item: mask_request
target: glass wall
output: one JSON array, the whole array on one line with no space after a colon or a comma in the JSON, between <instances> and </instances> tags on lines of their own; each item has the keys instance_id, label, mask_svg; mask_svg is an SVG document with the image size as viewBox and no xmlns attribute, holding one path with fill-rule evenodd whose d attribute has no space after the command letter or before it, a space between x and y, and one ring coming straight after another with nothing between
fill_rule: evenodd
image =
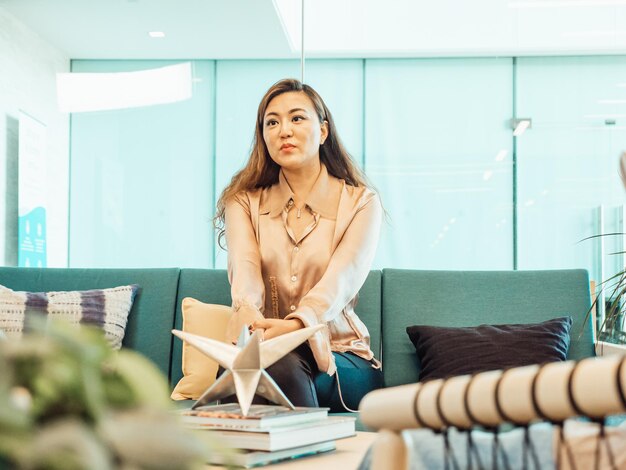
<instances>
[{"instance_id":1,"label":"glass wall","mask_svg":"<svg viewBox=\"0 0 626 470\"><path fill-rule=\"evenodd\" d=\"M193 65L193 98L179 103L113 111L73 114L71 121L70 248L69 263L71 267L118 267L211 266L213 262L213 234L211 219L213 214L214 80L214 61L195 61ZM72 72L119 72L155 68L172 63L161 61L72 61Z\"/></svg>"},{"instance_id":2,"label":"glass wall","mask_svg":"<svg viewBox=\"0 0 626 470\"><path fill-rule=\"evenodd\" d=\"M623 205L626 199L618 174L618 157L626 148L626 57L595 57L520 58L517 62L516 101L518 116L532 118L532 128L517 139L518 190L518 256L520 269L583 267L589 269L591 279L603 280L625 262L622 255L616 256L608 253L624 250L623 237L581 240L600 233L624 232Z\"/></svg>"},{"instance_id":3,"label":"glass wall","mask_svg":"<svg viewBox=\"0 0 626 470\"><path fill-rule=\"evenodd\" d=\"M255 127L257 107L266 90L274 83L284 77L300 77L300 65L299 61L221 61L217 62L216 94L218 98L216 102L216 118L215 201L234 173L244 165L249 155ZM333 114L342 138L348 149L358 162L362 164L362 132L363 100L362 82L363 66L361 60L316 60L307 62L306 74L308 83L320 93ZM215 267L225 268L226 264L226 252L215 245Z\"/></svg>"},{"instance_id":4,"label":"glass wall","mask_svg":"<svg viewBox=\"0 0 626 470\"><path fill-rule=\"evenodd\" d=\"M217 245L212 226L215 202L234 173L242 167L248 157L253 136L258 103L269 86L281 78L300 76L300 63L296 60L262 60L256 61L192 61L194 86L192 99L185 102L118 111L75 114L72 118L72 134L70 248L70 266L152 267L157 266L204 267L226 267L226 253ZM307 81L321 93L333 114L346 146L358 162L362 164L363 146L363 60L317 60L307 62ZM73 72L116 72L142 70L170 64L164 61L84 61L73 61Z\"/></svg>"},{"instance_id":5,"label":"glass wall","mask_svg":"<svg viewBox=\"0 0 626 470\"><path fill-rule=\"evenodd\" d=\"M380 267L395 267L425 269L509 269L513 268L512 233L512 211L511 132L504 124L512 117L512 59L372 60L366 63L365 123L366 171L380 191L390 219L385 226L376 264Z\"/></svg>"},{"instance_id":6,"label":"glass wall","mask_svg":"<svg viewBox=\"0 0 626 470\"><path fill-rule=\"evenodd\" d=\"M589 269L593 279L601 279L625 262L622 256L608 256L624 246L622 237L604 243L579 240L598 233L623 231L625 194L617 174L617 157L626 147L626 57L608 57L320 60L306 61L306 80L325 98L348 150L362 166L381 194L388 216L374 266L420 269L534 269L580 267ZM79 114L72 116L70 266L140 266L225 267L226 255L216 245L211 223L217 196L249 155L258 103L265 90L279 78L301 74L298 60L194 61L194 94L187 102L120 111ZM146 69L170 63L150 61L73 61L73 71L106 72ZM514 138L511 118L531 118L531 129Z\"/></svg>"}]
</instances>

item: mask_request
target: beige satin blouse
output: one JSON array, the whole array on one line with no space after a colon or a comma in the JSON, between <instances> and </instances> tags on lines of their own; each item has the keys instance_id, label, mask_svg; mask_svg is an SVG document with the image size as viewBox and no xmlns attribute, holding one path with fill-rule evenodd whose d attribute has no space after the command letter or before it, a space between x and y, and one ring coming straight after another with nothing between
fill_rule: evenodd
<instances>
[{"instance_id":1,"label":"beige satin blouse","mask_svg":"<svg viewBox=\"0 0 626 470\"><path fill-rule=\"evenodd\" d=\"M354 312L358 293L370 270L378 241L382 219L382 208L378 195L366 187L354 187L328 174L326 167L322 164L320 175L305 202L310 222L298 237L288 224L288 212L295 209L292 191L281 171L278 183L268 188L242 192L227 203L225 209L226 239L228 250L228 270L234 310L228 330L234 339L241 324L249 324L263 315L268 318L298 318L308 327L324 322L328 327L309 339L309 343L320 371L333 375L336 369L331 351L345 352L350 351L367 360L373 359L368 329ZM373 365L378 368L379 362L374 360Z\"/></svg>"}]
</instances>

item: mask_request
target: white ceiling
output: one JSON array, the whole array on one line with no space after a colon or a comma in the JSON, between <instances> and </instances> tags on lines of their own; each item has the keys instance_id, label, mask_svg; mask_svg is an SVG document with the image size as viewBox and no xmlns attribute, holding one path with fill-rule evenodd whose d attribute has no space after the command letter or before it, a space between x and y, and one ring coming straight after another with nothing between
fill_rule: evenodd
<instances>
[{"instance_id":1,"label":"white ceiling","mask_svg":"<svg viewBox=\"0 0 626 470\"><path fill-rule=\"evenodd\" d=\"M398 57L519 55L626 54L626 0L309 0L305 0L305 50L308 57ZM298 0L0 0L0 5L71 58L116 59L182 59L297 58L301 32ZM166 38L152 39L146 33L157 30L166 32Z\"/></svg>"},{"instance_id":2,"label":"white ceiling","mask_svg":"<svg viewBox=\"0 0 626 470\"><path fill-rule=\"evenodd\" d=\"M291 51L279 18L271 0L0 0L0 5L46 40L66 53L71 59L96 59L167 59L277 57L297 57ZM166 38L155 39L148 36L148 31L162 31L166 33Z\"/></svg>"}]
</instances>

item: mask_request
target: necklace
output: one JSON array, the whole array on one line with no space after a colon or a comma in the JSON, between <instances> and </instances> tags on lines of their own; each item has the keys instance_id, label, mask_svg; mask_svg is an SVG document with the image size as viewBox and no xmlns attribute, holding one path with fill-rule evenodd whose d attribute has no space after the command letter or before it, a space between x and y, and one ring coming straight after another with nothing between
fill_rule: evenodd
<instances>
[{"instance_id":1,"label":"necklace","mask_svg":"<svg viewBox=\"0 0 626 470\"><path fill-rule=\"evenodd\" d=\"M306 203L303 207L298 208L293 200L294 199L290 199L288 203L288 210L291 210L294 206L296 210L296 218L299 219L301 218L302 214L302 208L306 207Z\"/></svg>"}]
</instances>

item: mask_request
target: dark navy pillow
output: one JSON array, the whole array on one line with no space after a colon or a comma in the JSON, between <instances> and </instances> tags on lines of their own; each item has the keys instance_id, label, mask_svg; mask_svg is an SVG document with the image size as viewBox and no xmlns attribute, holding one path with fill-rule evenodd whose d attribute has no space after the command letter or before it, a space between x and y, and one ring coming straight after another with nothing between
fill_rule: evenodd
<instances>
[{"instance_id":1,"label":"dark navy pillow","mask_svg":"<svg viewBox=\"0 0 626 470\"><path fill-rule=\"evenodd\" d=\"M416 349L421 366L420 381L470 374L491 370L495 370L565 360L570 342L571 317L560 317L540 323L528 324L484 325L473 327L410 326L405 329Z\"/></svg>"}]
</instances>

